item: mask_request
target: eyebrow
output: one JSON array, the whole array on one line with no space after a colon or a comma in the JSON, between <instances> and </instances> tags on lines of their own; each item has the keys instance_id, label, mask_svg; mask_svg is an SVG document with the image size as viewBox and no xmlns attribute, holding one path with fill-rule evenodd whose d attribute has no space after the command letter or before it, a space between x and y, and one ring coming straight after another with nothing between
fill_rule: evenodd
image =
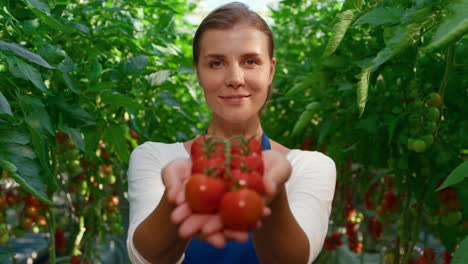
<instances>
[{"instance_id":1,"label":"eyebrow","mask_svg":"<svg viewBox=\"0 0 468 264\"><path fill-rule=\"evenodd\" d=\"M211 58L222 59L226 58L226 56L222 54L208 54L203 57L205 58ZM242 58L249 57L260 57L260 54L255 52L251 52L253 53L248 53L241 55Z\"/></svg>"}]
</instances>

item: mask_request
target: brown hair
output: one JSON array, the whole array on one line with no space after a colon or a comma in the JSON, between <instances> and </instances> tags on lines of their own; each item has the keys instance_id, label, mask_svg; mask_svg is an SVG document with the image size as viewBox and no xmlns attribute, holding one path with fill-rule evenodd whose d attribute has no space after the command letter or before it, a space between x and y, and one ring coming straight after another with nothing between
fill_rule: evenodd
<instances>
[{"instance_id":1,"label":"brown hair","mask_svg":"<svg viewBox=\"0 0 468 264\"><path fill-rule=\"evenodd\" d=\"M245 23L250 26L254 27L267 35L268 41L269 55L272 59L274 55L274 41L272 31L266 22L255 12L249 9L248 5L238 2L232 2L221 6L209 13L207 17L205 17L197 29L194 36L192 48L193 54L193 62L195 66L198 64L200 48L200 44L203 33L210 29L232 29L236 24ZM261 110L262 111L271 96L272 90L271 85L268 88L267 98Z\"/></svg>"}]
</instances>

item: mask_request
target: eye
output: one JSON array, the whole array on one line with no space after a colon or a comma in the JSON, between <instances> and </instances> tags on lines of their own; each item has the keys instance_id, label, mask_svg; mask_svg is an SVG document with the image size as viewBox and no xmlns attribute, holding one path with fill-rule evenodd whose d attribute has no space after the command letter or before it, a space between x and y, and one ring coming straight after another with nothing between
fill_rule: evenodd
<instances>
[{"instance_id":1,"label":"eye","mask_svg":"<svg viewBox=\"0 0 468 264\"><path fill-rule=\"evenodd\" d=\"M210 67L214 68L218 68L222 66L222 62L220 61L213 61L209 63Z\"/></svg>"},{"instance_id":2,"label":"eye","mask_svg":"<svg viewBox=\"0 0 468 264\"><path fill-rule=\"evenodd\" d=\"M247 59L246 62L247 65L255 65L256 64L256 60L252 59Z\"/></svg>"}]
</instances>

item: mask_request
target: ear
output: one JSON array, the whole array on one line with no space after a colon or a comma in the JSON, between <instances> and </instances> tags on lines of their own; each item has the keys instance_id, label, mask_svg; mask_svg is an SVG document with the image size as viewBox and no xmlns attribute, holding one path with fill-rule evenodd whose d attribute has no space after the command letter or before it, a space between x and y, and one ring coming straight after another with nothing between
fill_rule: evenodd
<instances>
[{"instance_id":1,"label":"ear","mask_svg":"<svg viewBox=\"0 0 468 264\"><path fill-rule=\"evenodd\" d=\"M270 68L270 72L269 83L270 84L272 83L275 72L276 64L277 62L275 57L274 56L271 60Z\"/></svg>"}]
</instances>

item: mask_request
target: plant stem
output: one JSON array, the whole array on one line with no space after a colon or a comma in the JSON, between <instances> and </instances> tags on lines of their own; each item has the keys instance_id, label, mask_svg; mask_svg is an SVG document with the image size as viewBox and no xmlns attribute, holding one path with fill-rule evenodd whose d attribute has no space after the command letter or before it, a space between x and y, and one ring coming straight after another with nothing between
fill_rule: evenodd
<instances>
[{"instance_id":1,"label":"plant stem","mask_svg":"<svg viewBox=\"0 0 468 264\"><path fill-rule=\"evenodd\" d=\"M52 206L50 206L49 213L49 223L50 221L49 230L50 235L49 244L49 258L48 263L50 263L55 264L56 262L55 240L55 233L56 225L54 207ZM53 194L50 196L53 197Z\"/></svg>"},{"instance_id":2,"label":"plant stem","mask_svg":"<svg viewBox=\"0 0 468 264\"><path fill-rule=\"evenodd\" d=\"M73 255L78 255L79 253L79 249L81 241L86 230L85 226L84 225L84 218L85 217L81 216L79 218L79 231L74 242L74 246L72 252Z\"/></svg>"},{"instance_id":3,"label":"plant stem","mask_svg":"<svg viewBox=\"0 0 468 264\"><path fill-rule=\"evenodd\" d=\"M446 64L443 78L439 89L439 93L441 97L441 108L440 112L441 112L440 116L442 117L445 106L444 108L444 103L445 93L447 88L448 78L454 64L455 52L455 45L453 42L448 48L446 58ZM438 130L440 123L441 118L440 117L437 123L437 126L434 138L437 139L438 134Z\"/></svg>"}]
</instances>

